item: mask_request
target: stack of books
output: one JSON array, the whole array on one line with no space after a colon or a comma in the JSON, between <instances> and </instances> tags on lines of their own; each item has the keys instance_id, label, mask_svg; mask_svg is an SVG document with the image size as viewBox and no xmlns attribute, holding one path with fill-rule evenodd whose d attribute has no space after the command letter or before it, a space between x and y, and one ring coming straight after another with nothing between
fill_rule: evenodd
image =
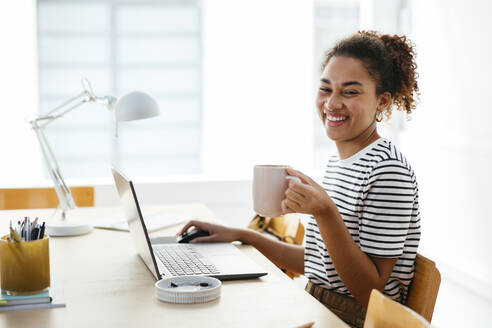
<instances>
[{"instance_id":1,"label":"stack of books","mask_svg":"<svg viewBox=\"0 0 492 328\"><path fill-rule=\"evenodd\" d=\"M58 295L53 288L49 290L41 293L30 295L21 295L17 296L9 295L2 291L0 298L0 312L15 310L45 308L64 307L65 303L61 301L59 293Z\"/></svg>"}]
</instances>

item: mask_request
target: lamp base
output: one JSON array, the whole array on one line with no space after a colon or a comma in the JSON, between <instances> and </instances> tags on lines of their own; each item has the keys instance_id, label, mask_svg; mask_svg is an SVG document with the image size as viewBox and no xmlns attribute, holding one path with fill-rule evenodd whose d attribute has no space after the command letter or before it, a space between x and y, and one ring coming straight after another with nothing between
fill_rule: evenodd
<instances>
[{"instance_id":1,"label":"lamp base","mask_svg":"<svg viewBox=\"0 0 492 328\"><path fill-rule=\"evenodd\" d=\"M50 236L73 236L85 234L91 232L94 228L89 224L74 220L57 220L52 222L51 222L46 225L46 233Z\"/></svg>"}]
</instances>

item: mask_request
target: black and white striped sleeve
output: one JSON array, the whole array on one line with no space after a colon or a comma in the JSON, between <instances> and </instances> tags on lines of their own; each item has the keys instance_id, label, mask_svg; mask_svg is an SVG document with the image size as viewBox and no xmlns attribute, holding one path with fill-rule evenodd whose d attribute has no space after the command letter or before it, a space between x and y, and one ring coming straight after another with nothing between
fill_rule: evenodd
<instances>
[{"instance_id":1,"label":"black and white striped sleeve","mask_svg":"<svg viewBox=\"0 0 492 328\"><path fill-rule=\"evenodd\" d=\"M377 163L367 178L367 184L364 192L361 212L360 239L360 247L366 254L379 257L398 257L402 255L412 217L413 205L417 190L415 179L411 170L398 159L386 159Z\"/></svg>"}]
</instances>

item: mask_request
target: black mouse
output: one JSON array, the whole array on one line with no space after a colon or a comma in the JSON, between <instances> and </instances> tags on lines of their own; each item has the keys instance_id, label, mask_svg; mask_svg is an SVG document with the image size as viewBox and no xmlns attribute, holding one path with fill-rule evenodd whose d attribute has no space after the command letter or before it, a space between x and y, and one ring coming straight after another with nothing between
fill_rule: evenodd
<instances>
[{"instance_id":1,"label":"black mouse","mask_svg":"<svg viewBox=\"0 0 492 328\"><path fill-rule=\"evenodd\" d=\"M188 243L192 240L196 238L205 236L209 236L210 234L208 231L199 229L196 229L185 233L182 235L177 237L177 242L180 243Z\"/></svg>"}]
</instances>

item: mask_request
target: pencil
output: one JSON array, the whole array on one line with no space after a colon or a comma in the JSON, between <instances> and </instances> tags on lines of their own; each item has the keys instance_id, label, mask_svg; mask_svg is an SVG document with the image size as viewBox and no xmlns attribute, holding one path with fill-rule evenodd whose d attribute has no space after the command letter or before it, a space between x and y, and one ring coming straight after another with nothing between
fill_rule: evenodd
<instances>
[{"instance_id":1,"label":"pencil","mask_svg":"<svg viewBox=\"0 0 492 328\"><path fill-rule=\"evenodd\" d=\"M21 243L21 239L16 231L11 227L10 228L10 232L14 241L17 242Z\"/></svg>"}]
</instances>

